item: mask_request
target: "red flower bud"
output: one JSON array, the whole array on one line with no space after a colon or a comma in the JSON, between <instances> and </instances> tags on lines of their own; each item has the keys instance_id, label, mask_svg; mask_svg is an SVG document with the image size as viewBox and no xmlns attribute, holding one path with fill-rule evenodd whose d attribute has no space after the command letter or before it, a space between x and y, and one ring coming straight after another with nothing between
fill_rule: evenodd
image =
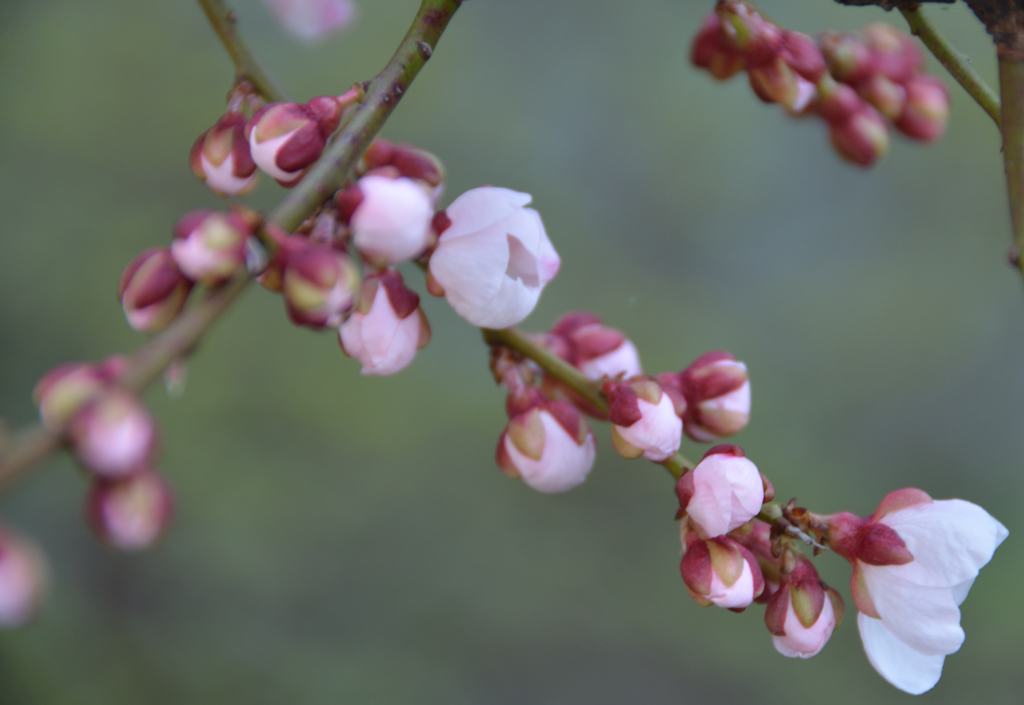
<instances>
[{"instance_id":1,"label":"red flower bud","mask_svg":"<svg viewBox=\"0 0 1024 705\"><path fill-rule=\"evenodd\" d=\"M193 173L215 193L224 196L232 196L247 193L255 187L257 178L255 164L252 159L248 140L245 134L246 118L238 113L226 113L215 125L199 136L191 149L190 162Z\"/></svg>"},{"instance_id":2,"label":"red flower bud","mask_svg":"<svg viewBox=\"0 0 1024 705\"><path fill-rule=\"evenodd\" d=\"M132 476L116 480L98 479L94 481L86 501L86 517L92 529L104 542L117 549L129 552L139 551L151 547L165 532L172 520L174 507L173 496L165 480L152 468L144 468Z\"/></svg>"},{"instance_id":3,"label":"red flower bud","mask_svg":"<svg viewBox=\"0 0 1024 705\"><path fill-rule=\"evenodd\" d=\"M154 248L144 252L131 261L122 274L119 286L119 295L127 320L133 329L143 332L155 332L162 329L179 315L192 288L192 283L181 272L168 248Z\"/></svg>"}]
</instances>

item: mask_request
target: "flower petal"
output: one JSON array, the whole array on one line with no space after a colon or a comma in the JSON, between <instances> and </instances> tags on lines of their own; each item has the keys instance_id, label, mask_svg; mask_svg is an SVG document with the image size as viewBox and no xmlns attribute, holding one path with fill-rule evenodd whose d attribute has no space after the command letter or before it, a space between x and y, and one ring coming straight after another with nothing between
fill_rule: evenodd
<instances>
[{"instance_id":1,"label":"flower petal","mask_svg":"<svg viewBox=\"0 0 1024 705\"><path fill-rule=\"evenodd\" d=\"M940 677L945 656L924 654L915 650L900 640L888 629L883 621L859 613L857 621L864 649L869 661L878 673L890 683L904 692L916 695L926 692L935 686Z\"/></svg>"},{"instance_id":2,"label":"flower petal","mask_svg":"<svg viewBox=\"0 0 1024 705\"><path fill-rule=\"evenodd\" d=\"M532 195L498 187L480 187L465 192L449 205L445 211L453 224L439 237L439 242L446 242L481 230L508 216L531 202Z\"/></svg>"},{"instance_id":3,"label":"flower petal","mask_svg":"<svg viewBox=\"0 0 1024 705\"><path fill-rule=\"evenodd\" d=\"M965 634L960 626L960 612L949 587L925 587L900 578L895 572L896 566L875 566L859 563L864 580L880 618L894 635L914 649L927 654L948 654L959 650Z\"/></svg>"}]
</instances>

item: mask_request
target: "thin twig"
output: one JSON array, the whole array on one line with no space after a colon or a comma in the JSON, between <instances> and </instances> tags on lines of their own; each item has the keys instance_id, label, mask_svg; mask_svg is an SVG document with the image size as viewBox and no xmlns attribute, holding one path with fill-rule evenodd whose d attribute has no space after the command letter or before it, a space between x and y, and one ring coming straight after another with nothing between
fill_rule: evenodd
<instances>
[{"instance_id":1,"label":"thin twig","mask_svg":"<svg viewBox=\"0 0 1024 705\"><path fill-rule=\"evenodd\" d=\"M1018 52L999 52L1000 85L1002 102L1003 152L1014 241L1011 259L1024 274L1024 259L1020 255L1024 245L1024 61Z\"/></svg>"},{"instance_id":2,"label":"thin twig","mask_svg":"<svg viewBox=\"0 0 1024 705\"><path fill-rule=\"evenodd\" d=\"M249 49L247 44L236 28L237 19L233 10L222 0L197 0L235 65L237 78L250 81L264 99L270 102L277 102L289 100L287 94L271 76L265 71Z\"/></svg>"},{"instance_id":3,"label":"thin twig","mask_svg":"<svg viewBox=\"0 0 1024 705\"><path fill-rule=\"evenodd\" d=\"M340 132L331 148L311 171L282 201L267 220L288 232L293 231L327 199L331 197L366 148L428 58L451 17L461 4L461 0L423 0L421 7L400 46L385 68L369 85L366 98ZM156 380L171 362L191 352L225 310L252 280L248 274L242 274L224 286L208 294L184 313L165 330L132 353L125 370L118 381L129 389L140 391ZM62 445L62 434L34 426L18 433L0 451L0 491L26 475L42 461Z\"/></svg>"},{"instance_id":4,"label":"thin twig","mask_svg":"<svg viewBox=\"0 0 1024 705\"><path fill-rule=\"evenodd\" d=\"M901 7L900 11L908 23L913 34L919 37L931 52L953 77L993 120L998 128L1001 124L1001 111L999 99L995 92L973 68L968 58L961 54L935 27L920 8L916 7L911 8Z\"/></svg>"}]
</instances>

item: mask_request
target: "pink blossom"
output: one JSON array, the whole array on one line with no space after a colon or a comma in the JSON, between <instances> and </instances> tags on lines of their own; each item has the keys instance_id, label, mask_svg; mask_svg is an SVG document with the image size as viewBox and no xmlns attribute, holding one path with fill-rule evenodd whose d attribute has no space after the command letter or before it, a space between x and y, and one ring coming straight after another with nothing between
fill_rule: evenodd
<instances>
[{"instance_id":1,"label":"pink blossom","mask_svg":"<svg viewBox=\"0 0 1024 705\"><path fill-rule=\"evenodd\" d=\"M451 204L446 211L450 224L440 236L438 245L430 260L430 272L434 280L442 287L449 302L458 314L476 326L491 328L504 328L519 323L529 315L536 305L543 289L556 275L560 266L560 260L549 240L539 215L535 210L525 207L531 200L531 195L502 188L480 187L464 193Z\"/></svg>"},{"instance_id":2,"label":"pink blossom","mask_svg":"<svg viewBox=\"0 0 1024 705\"><path fill-rule=\"evenodd\" d=\"M83 405L108 386L124 369L126 363L124 356L114 355L98 364L80 363L70 363L56 367L45 374L36 385L33 394L34 399L39 408L41 419L47 429L57 432L62 430L64 425Z\"/></svg>"},{"instance_id":3,"label":"pink blossom","mask_svg":"<svg viewBox=\"0 0 1024 705\"><path fill-rule=\"evenodd\" d=\"M412 362L418 350L429 342L430 328L425 316L420 308L418 295L406 288L400 274L392 269L369 275L364 283L359 307L339 329L339 342L345 354L358 360L363 364L361 374L385 377L402 370Z\"/></svg>"},{"instance_id":4,"label":"pink blossom","mask_svg":"<svg viewBox=\"0 0 1024 705\"><path fill-rule=\"evenodd\" d=\"M764 483L756 466L743 455L742 449L737 446L723 445L711 449L694 469L684 475L677 484L677 493L682 511L686 513L695 527L707 537L721 536L745 524L758 514L764 501Z\"/></svg>"},{"instance_id":5,"label":"pink blossom","mask_svg":"<svg viewBox=\"0 0 1024 705\"><path fill-rule=\"evenodd\" d=\"M853 563L852 594L859 611L858 624L867 659L884 678L901 690L917 695L931 689L938 682L945 656L957 651L964 640L959 608L978 573L1009 533L1005 527L979 506L963 500L933 500L920 489L904 489L889 493L873 516L865 520L846 512L822 518L829 524L828 545Z\"/></svg>"},{"instance_id":6,"label":"pink blossom","mask_svg":"<svg viewBox=\"0 0 1024 705\"><path fill-rule=\"evenodd\" d=\"M304 104L288 103L271 103L258 110L249 121L245 128L253 161L262 170L286 187L294 186L302 178L307 168L318 159L326 146L327 140L339 125L344 105L340 98L329 96L319 96Z\"/></svg>"},{"instance_id":7,"label":"pink blossom","mask_svg":"<svg viewBox=\"0 0 1024 705\"><path fill-rule=\"evenodd\" d=\"M639 377L619 383L606 382L604 389L609 401L608 419L612 422L612 438L614 447L623 457L634 458L642 456L656 462L665 461L678 451L681 440L682 424L673 401L654 380Z\"/></svg>"},{"instance_id":8,"label":"pink blossom","mask_svg":"<svg viewBox=\"0 0 1024 705\"><path fill-rule=\"evenodd\" d=\"M499 439L496 455L497 464L508 475L521 478L530 488L547 493L564 492L582 483L590 472L595 458L596 442L590 427L575 408L564 401L547 401L513 417Z\"/></svg>"},{"instance_id":9,"label":"pink blossom","mask_svg":"<svg viewBox=\"0 0 1024 705\"><path fill-rule=\"evenodd\" d=\"M268 0L269 6L280 25L290 34L303 42L310 43L321 41L345 29L355 20L357 13L357 5L351 0Z\"/></svg>"},{"instance_id":10,"label":"pink blossom","mask_svg":"<svg viewBox=\"0 0 1024 705\"><path fill-rule=\"evenodd\" d=\"M353 306L359 290L360 280L357 267L347 255L328 246L316 244L295 238L287 242L282 278L282 289L289 317L297 325L304 325L315 329L340 326Z\"/></svg>"},{"instance_id":11,"label":"pink blossom","mask_svg":"<svg viewBox=\"0 0 1024 705\"><path fill-rule=\"evenodd\" d=\"M376 175L368 175L358 180L357 187L363 197L349 219L354 243L365 258L375 263L389 265L414 258L426 248L430 235L430 227L434 212L432 200L423 186L412 179L404 177L394 179Z\"/></svg>"},{"instance_id":12,"label":"pink blossom","mask_svg":"<svg viewBox=\"0 0 1024 705\"><path fill-rule=\"evenodd\" d=\"M203 210L197 210L187 214L177 221L170 250L176 264L183 274L191 280L214 284L226 281L245 265L245 242L251 231L251 225L239 213L225 213Z\"/></svg>"},{"instance_id":13,"label":"pink blossom","mask_svg":"<svg viewBox=\"0 0 1024 705\"><path fill-rule=\"evenodd\" d=\"M724 437L733 435L744 429L749 420L751 404L751 390L746 366L726 351L713 351L703 355L678 374L666 373L658 376L659 383L669 391L681 395L686 404L681 406L684 431L689 437L699 442L711 442Z\"/></svg>"},{"instance_id":14,"label":"pink blossom","mask_svg":"<svg viewBox=\"0 0 1024 705\"><path fill-rule=\"evenodd\" d=\"M577 311L563 315L551 329L550 335L564 341L564 348L560 348L566 359L592 380L599 381L606 377L614 379L630 378L642 374L638 352L633 343L620 331L603 325L598 317L587 312Z\"/></svg>"}]
</instances>

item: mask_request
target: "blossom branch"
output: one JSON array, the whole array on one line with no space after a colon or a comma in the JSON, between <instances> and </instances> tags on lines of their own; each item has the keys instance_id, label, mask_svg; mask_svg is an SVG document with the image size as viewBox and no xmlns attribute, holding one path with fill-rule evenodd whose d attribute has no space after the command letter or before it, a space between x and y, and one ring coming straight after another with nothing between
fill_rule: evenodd
<instances>
[{"instance_id":1,"label":"blossom branch","mask_svg":"<svg viewBox=\"0 0 1024 705\"><path fill-rule=\"evenodd\" d=\"M269 217L268 222L288 232L292 231L333 195L387 118L430 55L461 0L423 0L421 7L399 48L383 70L368 86L366 97L337 136L333 145L311 172L287 195ZM136 350L129 358L125 369L118 378L118 383L138 393L148 386L174 361L190 354L218 318L252 280L250 275L242 274L223 286L212 291L185 312L163 332ZM0 446L0 492L25 475L63 444L63 432L50 431L39 425L17 432L9 443ZM222 3L208 3L200 0L205 10L208 5L223 7Z\"/></svg>"},{"instance_id":2,"label":"blossom branch","mask_svg":"<svg viewBox=\"0 0 1024 705\"><path fill-rule=\"evenodd\" d=\"M995 92L974 69L971 65L969 59L959 52L937 29L918 6L899 8L914 35L918 36L924 44L953 77L984 110L993 120L998 127L1001 123L1001 109L999 99Z\"/></svg>"},{"instance_id":3,"label":"blossom branch","mask_svg":"<svg viewBox=\"0 0 1024 705\"><path fill-rule=\"evenodd\" d=\"M237 19L233 10L222 0L197 0L235 65L237 77L250 81L264 99L273 102L288 100L287 94L263 68L251 52L246 42L237 30Z\"/></svg>"}]
</instances>

